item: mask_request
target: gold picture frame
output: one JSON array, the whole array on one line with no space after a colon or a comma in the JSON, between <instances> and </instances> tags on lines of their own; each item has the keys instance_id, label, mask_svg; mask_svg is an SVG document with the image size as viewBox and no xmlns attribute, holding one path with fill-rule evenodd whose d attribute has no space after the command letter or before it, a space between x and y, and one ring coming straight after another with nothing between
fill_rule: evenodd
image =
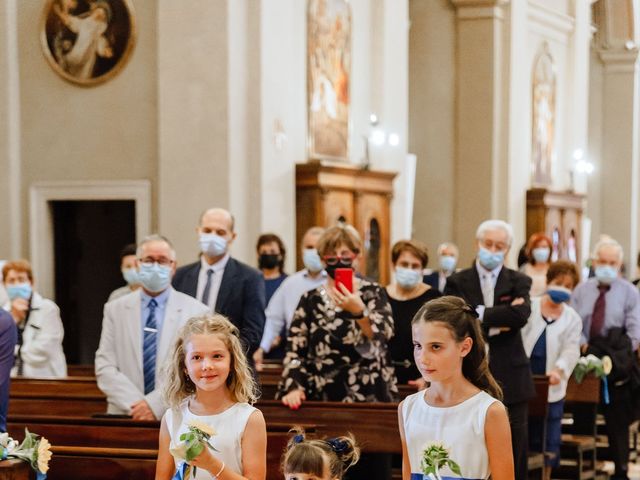
<instances>
[{"instance_id":1,"label":"gold picture frame","mask_svg":"<svg viewBox=\"0 0 640 480\"><path fill-rule=\"evenodd\" d=\"M347 0L308 0L307 7L307 95L308 117L308 151L310 159L349 161L351 54L351 27L352 23L351 8Z\"/></svg>"},{"instance_id":2,"label":"gold picture frame","mask_svg":"<svg viewBox=\"0 0 640 480\"><path fill-rule=\"evenodd\" d=\"M66 80L78 85L88 87L103 83L117 75L127 64L136 43L136 31L135 14L131 0L47 0L41 17L40 34L41 44L45 58L56 73Z\"/></svg>"}]
</instances>

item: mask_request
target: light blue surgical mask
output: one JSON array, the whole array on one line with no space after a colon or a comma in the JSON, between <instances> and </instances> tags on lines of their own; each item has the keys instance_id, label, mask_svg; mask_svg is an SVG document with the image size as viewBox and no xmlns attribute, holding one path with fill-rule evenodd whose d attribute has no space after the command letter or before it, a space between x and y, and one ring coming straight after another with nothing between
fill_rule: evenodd
<instances>
[{"instance_id":1,"label":"light blue surgical mask","mask_svg":"<svg viewBox=\"0 0 640 480\"><path fill-rule=\"evenodd\" d=\"M216 257L222 255L226 253L228 244L227 239L223 237L216 234L202 233L204 234L200 234L199 241L201 252L212 257Z\"/></svg>"},{"instance_id":2,"label":"light blue surgical mask","mask_svg":"<svg viewBox=\"0 0 640 480\"><path fill-rule=\"evenodd\" d=\"M599 283L607 285L611 284L618 276L618 271L615 267L607 265L599 265L595 267L595 275Z\"/></svg>"},{"instance_id":3,"label":"light blue surgical mask","mask_svg":"<svg viewBox=\"0 0 640 480\"><path fill-rule=\"evenodd\" d=\"M440 257L439 262L441 270L445 271L446 272L453 272L456 266L457 260L455 256L448 255L444 255Z\"/></svg>"},{"instance_id":4,"label":"light blue surgical mask","mask_svg":"<svg viewBox=\"0 0 640 480\"><path fill-rule=\"evenodd\" d=\"M564 287L556 285L550 285L548 288L546 293L548 294L553 303L560 304L569 300L571 296L571 291Z\"/></svg>"},{"instance_id":5,"label":"light blue surgical mask","mask_svg":"<svg viewBox=\"0 0 640 480\"><path fill-rule=\"evenodd\" d=\"M141 263L139 269L139 280L143 287L150 292L155 293L164 291L165 289L169 287L171 279L171 267L158 264L159 263Z\"/></svg>"},{"instance_id":6,"label":"light blue surgical mask","mask_svg":"<svg viewBox=\"0 0 640 480\"><path fill-rule=\"evenodd\" d=\"M306 269L311 272L319 272L323 270L323 265L320 256L315 248L308 248L303 250L303 263Z\"/></svg>"},{"instance_id":7,"label":"light blue surgical mask","mask_svg":"<svg viewBox=\"0 0 640 480\"><path fill-rule=\"evenodd\" d=\"M478 259L481 265L488 270L493 270L499 266L504 262L504 252L500 251L496 252L492 252L481 246L478 253Z\"/></svg>"},{"instance_id":8,"label":"light blue surgical mask","mask_svg":"<svg viewBox=\"0 0 640 480\"><path fill-rule=\"evenodd\" d=\"M18 298L22 298L27 300L31 298L32 292L32 287L30 283L27 282L23 283L10 285L6 285L7 294L11 300Z\"/></svg>"},{"instance_id":9,"label":"light blue surgical mask","mask_svg":"<svg viewBox=\"0 0 640 480\"><path fill-rule=\"evenodd\" d=\"M532 255L536 263L545 263L549 260L550 254L550 249L547 247L541 247L537 248L532 249Z\"/></svg>"},{"instance_id":10,"label":"light blue surgical mask","mask_svg":"<svg viewBox=\"0 0 640 480\"><path fill-rule=\"evenodd\" d=\"M397 284L406 289L413 288L421 282L423 277L421 271L400 267L396 267L395 272L395 277Z\"/></svg>"},{"instance_id":11,"label":"light blue surgical mask","mask_svg":"<svg viewBox=\"0 0 640 480\"><path fill-rule=\"evenodd\" d=\"M122 274L124 279L128 285L135 285L140 283L140 280L138 270L135 268L129 268L125 269L122 269Z\"/></svg>"}]
</instances>

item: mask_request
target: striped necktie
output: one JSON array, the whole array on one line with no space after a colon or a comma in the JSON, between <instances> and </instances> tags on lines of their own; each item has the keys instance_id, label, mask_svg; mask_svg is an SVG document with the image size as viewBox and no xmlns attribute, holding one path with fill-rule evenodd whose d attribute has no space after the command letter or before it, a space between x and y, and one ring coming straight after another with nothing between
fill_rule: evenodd
<instances>
[{"instance_id":1,"label":"striped necktie","mask_svg":"<svg viewBox=\"0 0 640 480\"><path fill-rule=\"evenodd\" d=\"M157 325L155 315L155 311L157 304L156 299L151 299L148 305L149 313L144 328L143 351L143 364L144 386L144 391L145 395L154 390L155 386L155 376L156 358L157 346L156 342L157 338Z\"/></svg>"}]
</instances>

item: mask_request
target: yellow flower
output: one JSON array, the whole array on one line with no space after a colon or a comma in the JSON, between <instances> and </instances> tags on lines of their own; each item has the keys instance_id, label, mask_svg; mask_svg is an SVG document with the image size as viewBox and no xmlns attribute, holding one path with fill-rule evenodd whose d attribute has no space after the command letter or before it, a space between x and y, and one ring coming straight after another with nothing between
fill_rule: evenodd
<instances>
[{"instance_id":1,"label":"yellow flower","mask_svg":"<svg viewBox=\"0 0 640 480\"><path fill-rule=\"evenodd\" d=\"M195 420L193 420L188 423L188 427L197 429L210 436L214 436L216 433L213 427L206 423Z\"/></svg>"},{"instance_id":2,"label":"yellow flower","mask_svg":"<svg viewBox=\"0 0 640 480\"><path fill-rule=\"evenodd\" d=\"M607 375L611 372L612 368L612 361L610 357L605 355L602 359L602 363L604 374Z\"/></svg>"},{"instance_id":3,"label":"yellow flower","mask_svg":"<svg viewBox=\"0 0 640 480\"><path fill-rule=\"evenodd\" d=\"M42 437L38 443L37 450L37 460L38 470L42 473L46 473L49 468L49 462L52 456L50 449L51 445L46 438Z\"/></svg>"}]
</instances>

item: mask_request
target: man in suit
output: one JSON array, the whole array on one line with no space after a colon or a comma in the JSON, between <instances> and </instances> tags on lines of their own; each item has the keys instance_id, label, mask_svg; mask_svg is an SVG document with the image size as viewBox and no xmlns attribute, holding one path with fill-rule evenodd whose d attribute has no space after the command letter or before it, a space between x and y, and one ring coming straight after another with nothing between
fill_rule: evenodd
<instances>
[{"instance_id":1,"label":"man in suit","mask_svg":"<svg viewBox=\"0 0 640 480\"><path fill-rule=\"evenodd\" d=\"M429 285L443 294L447 279L455 270L459 254L457 246L452 243L446 242L440 244L437 249L438 261L438 268L433 270L430 274L424 275L423 280L425 284Z\"/></svg>"},{"instance_id":2,"label":"man in suit","mask_svg":"<svg viewBox=\"0 0 640 480\"><path fill-rule=\"evenodd\" d=\"M260 272L231 257L229 253L229 248L236 236L233 216L226 210L219 208L212 208L202 213L197 231L202 254L200 260L179 268L173 280L173 286L177 290L198 299L208 306L211 310L224 315L238 328L248 354L248 358L252 358L253 353L259 346L262 337L265 320L265 294L263 277Z\"/></svg>"},{"instance_id":3,"label":"man in suit","mask_svg":"<svg viewBox=\"0 0 640 480\"><path fill-rule=\"evenodd\" d=\"M208 308L196 300L173 289L170 284L175 268L175 251L167 239L158 235L152 235L142 240L137 250L138 269L142 288L105 304L101 337L95 360L95 371L99 388L106 394L108 402L108 413L129 415L138 420L149 420L160 419L166 408L161 398L162 368L165 359L170 356L178 329L191 317L207 314Z\"/></svg>"},{"instance_id":4,"label":"man in suit","mask_svg":"<svg viewBox=\"0 0 640 480\"><path fill-rule=\"evenodd\" d=\"M523 346L520 329L527 323L530 313L530 303L529 292L532 282L528 276L504 267L504 259L510 248L513 240L512 227L503 220L487 220L479 226L476 233L477 245L477 257L473 266L452 275L448 278L444 293L464 298L478 313L489 348L489 368L503 390L504 402L508 410L511 429L515 471L515 479L525 480L527 476L528 430L527 423L528 411L527 402L535 393L529 362Z\"/></svg>"}]
</instances>

